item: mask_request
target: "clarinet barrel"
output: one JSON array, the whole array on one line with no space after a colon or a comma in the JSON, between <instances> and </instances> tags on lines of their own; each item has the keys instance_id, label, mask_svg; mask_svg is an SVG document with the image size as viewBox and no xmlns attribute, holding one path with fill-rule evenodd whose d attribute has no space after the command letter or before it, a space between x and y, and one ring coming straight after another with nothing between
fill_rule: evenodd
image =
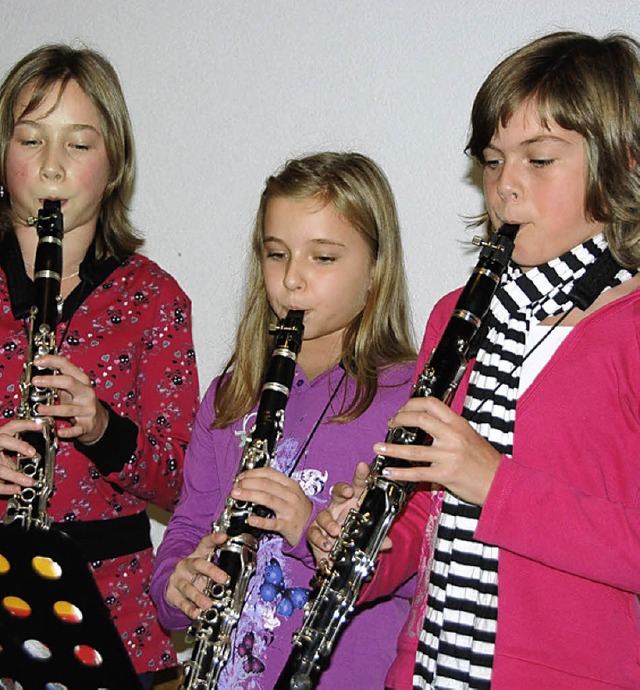
<instances>
[{"instance_id":1,"label":"clarinet barrel","mask_svg":"<svg viewBox=\"0 0 640 690\"><path fill-rule=\"evenodd\" d=\"M315 592L306 608L302 626L293 636L293 650L275 688L281 689L309 690L317 685L321 672L327 664L338 637L353 611L364 583L373 575L381 546L395 518L402 509L415 488L412 484L390 480L381 474L386 467L410 467L410 462L401 459L378 455L371 465L366 487L355 510L350 511L328 558L319 564L313 583ZM435 397L449 405L468 362L471 343L479 329L510 259L518 226L506 224L486 241L474 239L482 248L472 274L457 301L451 317L437 345L417 380L411 397ZM432 438L419 428L399 427L388 431L386 443L410 445L430 445Z\"/></svg>"}]
</instances>

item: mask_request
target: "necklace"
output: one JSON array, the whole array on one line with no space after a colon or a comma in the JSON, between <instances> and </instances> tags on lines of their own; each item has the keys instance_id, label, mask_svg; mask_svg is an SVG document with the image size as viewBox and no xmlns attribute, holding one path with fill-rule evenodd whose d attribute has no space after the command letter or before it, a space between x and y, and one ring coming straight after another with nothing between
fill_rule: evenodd
<instances>
[{"instance_id":1,"label":"necklace","mask_svg":"<svg viewBox=\"0 0 640 690\"><path fill-rule=\"evenodd\" d=\"M321 423L324 418L343 383L346 377L346 372L344 372L336 385L322 411L311 430L291 466L286 469L285 473L288 477L292 476Z\"/></svg>"},{"instance_id":2,"label":"necklace","mask_svg":"<svg viewBox=\"0 0 640 690\"><path fill-rule=\"evenodd\" d=\"M79 276L79 270L65 277L61 277L61 282L72 279L73 278Z\"/></svg>"},{"instance_id":3,"label":"necklace","mask_svg":"<svg viewBox=\"0 0 640 690\"><path fill-rule=\"evenodd\" d=\"M79 276L80 271L78 270L72 273L67 276L62 276L59 282L63 282L73 278ZM34 264L23 259L25 266L33 273L34 268Z\"/></svg>"}]
</instances>

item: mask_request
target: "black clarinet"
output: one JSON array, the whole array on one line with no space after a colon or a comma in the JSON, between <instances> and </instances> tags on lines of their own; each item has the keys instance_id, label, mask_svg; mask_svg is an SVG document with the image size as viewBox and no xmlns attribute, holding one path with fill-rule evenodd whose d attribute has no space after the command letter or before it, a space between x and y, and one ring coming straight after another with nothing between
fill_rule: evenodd
<instances>
[{"instance_id":1,"label":"black clarinet","mask_svg":"<svg viewBox=\"0 0 640 690\"><path fill-rule=\"evenodd\" d=\"M379 455L373 461L365 490L359 500L358 509L350 511L329 556L320 563L313 581L314 593L306 607L302 626L293 636L293 649L276 685L277 689L309 690L315 687L323 670L327 664L338 637L353 612L363 585L373 574L381 546L394 520L416 488L414 484L391 480L381 474L386 467L411 467L410 461ZM482 246L478 261L471 276L458 299L448 324L416 383L411 397L435 397L449 405L468 363L471 344L479 330L511 256L518 225L505 225L486 241L474 237L474 244ZM433 438L417 427L398 427L388 431L386 442L407 445L430 445Z\"/></svg>"},{"instance_id":2,"label":"black clarinet","mask_svg":"<svg viewBox=\"0 0 640 690\"><path fill-rule=\"evenodd\" d=\"M244 604L249 583L256 569L256 555L262 531L247 524L247 520L251 515L266 516L270 513L265 507L248 502L238 501L228 496L222 516L212 525L213 532L225 532L229 539L208 557L229 575L228 583L221 585L209 580L204 593L214 601L210 609L201 612L187 632L187 641L195 641L191 659L184 664L185 677L181 686L183 690L206 690L216 687L220 673L228 660L232 633L238 623ZM246 440L239 469L236 476L247 470L272 464L284 424L284 413L294 375L296 361L302 345L304 311L291 310L276 328L276 343L262 390L255 424Z\"/></svg>"},{"instance_id":3,"label":"black clarinet","mask_svg":"<svg viewBox=\"0 0 640 690\"><path fill-rule=\"evenodd\" d=\"M39 406L55 404L56 390L36 387L31 381L35 376L53 374L52 370L37 367L34 362L36 357L57 353L56 330L60 315L61 305L60 293L62 264L63 219L59 201L46 200L36 219L30 219L30 225L35 223L39 237L34 265L35 302L31 307L28 328L28 346L20 384L21 399L15 416L22 420L41 420L41 431L21 433L20 437L34 447L36 454L33 458L22 454L17 455L17 469L35 480L33 487L24 487L8 501L4 522L8 524L15 522L28 529L32 527L48 529L52 521L47 512L49 500L54 488L54 466L58 443L55 419L39 415Z\"/></svg>"}]
</instances>

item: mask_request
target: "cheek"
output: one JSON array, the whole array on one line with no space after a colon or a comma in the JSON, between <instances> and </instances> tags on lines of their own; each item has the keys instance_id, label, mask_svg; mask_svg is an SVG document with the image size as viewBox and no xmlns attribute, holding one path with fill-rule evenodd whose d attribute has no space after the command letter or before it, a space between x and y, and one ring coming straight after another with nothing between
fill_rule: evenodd
<instances>
[{"instance_id":1,"label":"cheek","mask_svg":"<svg viewBox=\"0 0 640 690\"><path fill-rule=\"evenodd\" d=\"M262 280L270 303L273 303L273 297L277 294L278 286L282 284L282 281L280 280L276 266L272 264L262 264Z\"/></svg>"},{"instance_id":2,"label":"cheek","mask_svg":"<svg viewBox=\"0 0 640 690\"><path fill-rule=\"evenodd\" d=\"M89 190L97 200L101 200L103 196L109 180L109 171L102 165L86 166L78 176L78 181L83 188Z\"/></svg>"},{"instance_id":3,"label":"cheek","mask_svg":"<svg viewBox=\"0 0 640 690\"><path fill-rule=\"evenodd\" d=\"M490 199L494 198L497 194L497 187L496 180L484 171L482 180L483 192L485 198Z\"/></svg>"},{"instance_id":4,"label":"cheek","mask_svg":"<svg viewBox=\"0 0 640 690\"><path fill-rule=\"evenodd\" d=\"M361 312L366 305L370 291L371 279L371 271L362 270L360 273L355 274L360 276L350 284L347 290L343 289L338 290L337 296L340 300L344 300L346 295L348 295L348 309L352 311L354 316Z\"/></svg>"},{"instance_id":5,"label":"cheek","mask_svg":"<svg viewBox=\"0 0 640 690\"><path fill-rule=\"evenodd\" d=\"M25 182L29 176L30 168L27 162L22 160L16 156L8 154L6 161L6 184L10 193Z\"/></svg>"}]
</instances>

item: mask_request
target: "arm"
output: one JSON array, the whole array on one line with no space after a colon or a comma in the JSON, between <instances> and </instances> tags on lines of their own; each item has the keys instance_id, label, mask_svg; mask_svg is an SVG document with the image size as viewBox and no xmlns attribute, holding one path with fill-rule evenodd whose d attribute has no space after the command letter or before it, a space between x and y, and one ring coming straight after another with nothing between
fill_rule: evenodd
<instances>
[{"instance_id":1,"label":"arm","mask_svg":"<svg viewBox=\"0 0 640 690\"><path fill-rule=\"evenodd\" d=\"M631 592L640 592L640 510L637 505L631 505L599 495L590 494L577 486L568 484L547 473L524 466L513 459L504 457L493 483L475 534L476 538L550 567Z\"/></svg>"},{"instance_id":2,"label":"arm","mask_svg":"<svg viewBox=\"0 0 640 690\"><path fill-rule=\"evenodd\" d=\"M391 544L390 548L380 553L372 580L363 587L359 604L372 601L390 594L415 574L418 570L421 552L424 548L423 540L428 539L427 547L430 552L432 546L431 541L433 534L426 534L429 517L434 512L436 520L440 502L434 500L434 494L426 487L421 487L414 493L390 528L388 535Z\"/></svg>"},{"instance_id":3,"label":"arm","mask_svg":"<svg viewBox=\"0 0 640 690\"><path fill-rule=\"evenodd\" d=\"M640 341L637 314L621 302L617 307L601 310L579 324L518 402L513 457L485 454L485 469L478 494L465 494L458 483L456 494L483 507L475 538L543 565L630 592L640 592L640 510L637 499L640 477L633 450L640 447L640 411L637 392L640 388ZM416 411L413 420L436 438L432 447L420 450L414 460L445 462L443 436L460 432L458 451L466 445L463 420L452 417L454 411L430 409L439 418L426 423L430 410ZM457 470L461 483L469 480L477 469L485 449L450 456L455 462L467 463L470 471L423 466L409 471L415 479L434 480L452 488Z\"/></svg>"},{"instance_id":4,"label":"arm","mask_svg":"<svg viewBox=\"0 0 640 690\"><path fill-rule=\"evenodd\" d=\"M631 592L640 592L640 471L637 461L637 450L640 446L640 299L632 296L600 310L579 324L564 345L518 402L513 458L503 458L483 509L476 536L500 547L553 568Z\"/></svg>"},{"instance_id":5,"label":"arm","mask_svg":"<svg viewBox=\"0 0 640 690\"><path fill-rule=\"evenodd\" d=\"M170 603L166 597L169 581L180 562L189 558L203 558L201 539L211 533L213 521L217 519L223 508L223 504L233 479L230 456L228 463L226 455L231 456L237 451L236 462L240 452L232 430L210 430L213 414L214 382L207 391L196 417L194 428L185 459L184 478L180 499L170 520L156 555L150 588L151 595L157 605L160 622L169 629L179 629L187 627L190 619L183 609ZM201 564L197 564L192 561L191 565L185 564L192 578ZM172 602L177 602L169 592ZM225 455L225 446L229 449Z\"/></svg>"},{"instance_id":6,"label":"arm","mask_svg":"<svg viewBox=\"0 0 640 690\"><path fill-rule=\"evenodd\" d=\"M150 326L143 331L140 346L139 361L132 366L135 376L129 396L136 404L132 405L130 400L108 406L102 403L108 412L109 422L104 433L97 442L90 445L77 442L77 447L92 461L109 482L137 496L167 509L172 509L180 490L180 480L184 457L198 400L198 382L191 330L191 307L188 299L172 279L168 278L154 296L154 310L149 314Z\"/></svg>"}]
</instances>

